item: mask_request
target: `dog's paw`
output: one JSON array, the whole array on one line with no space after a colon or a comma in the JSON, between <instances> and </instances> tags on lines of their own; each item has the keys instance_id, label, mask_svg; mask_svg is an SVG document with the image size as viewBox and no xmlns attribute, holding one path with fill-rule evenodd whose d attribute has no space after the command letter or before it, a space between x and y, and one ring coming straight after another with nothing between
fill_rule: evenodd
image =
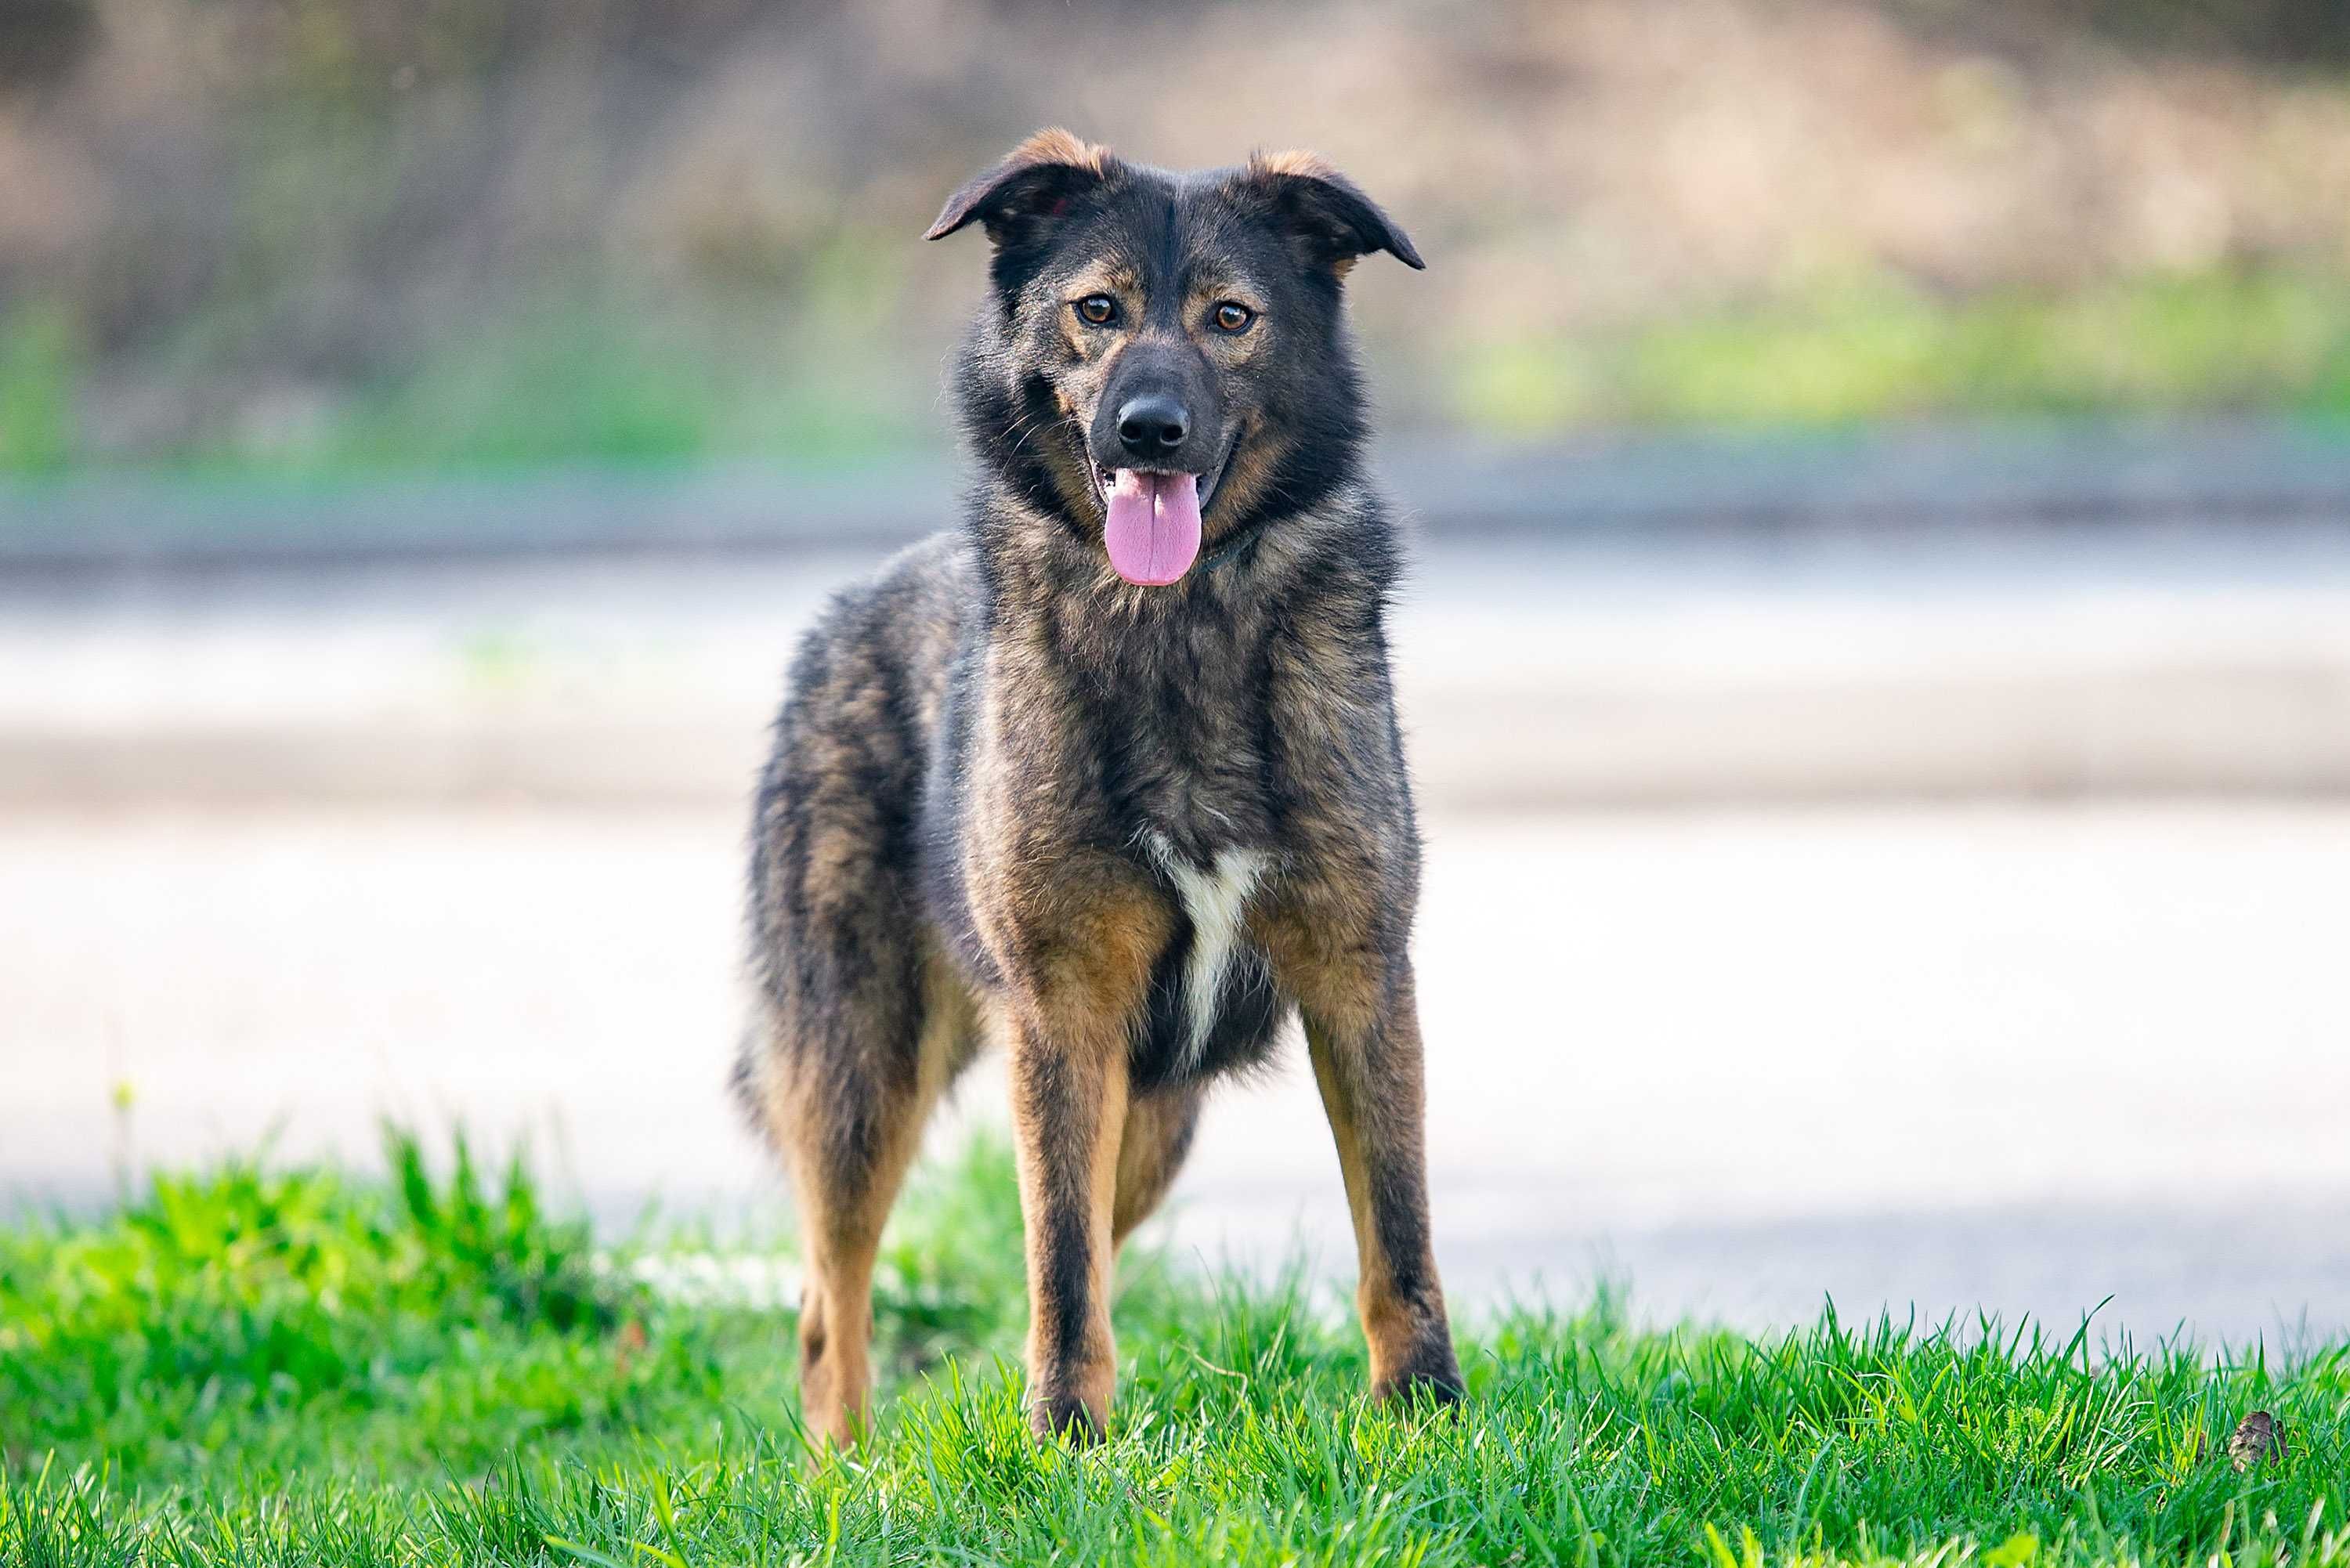
<instances>
[{"instance_id":1,"label":"dog's paw","mask_svg":"<svg viewBox=\"0 0 2350 1568\"><path fill-rule=\"evenodd\" d=\"M1031 1430L1041 1442L1049 1442L1057 1437L1066 1437L1074 1448L1088 1448L1102 1441L1105 1435L1104 1417L1078 1396L1068 1392L1041 1396L1030 1405L1028 1415Z\"/></svg>"},{"instance_id":2,"label":"dog's paw","mask_svg":"<svg viewBox=\"0 0 2350 1568\"><path fill-rule=\"evenodd\" d=\"M1386 1378L1375 1383L1371 1391L1379 1403L1408 1409L1424 1404L1447 1409L1459 1405L1466 1396L1465 1385L1449 1339L1424 1350Z\"/></svg>"}]
</instances>

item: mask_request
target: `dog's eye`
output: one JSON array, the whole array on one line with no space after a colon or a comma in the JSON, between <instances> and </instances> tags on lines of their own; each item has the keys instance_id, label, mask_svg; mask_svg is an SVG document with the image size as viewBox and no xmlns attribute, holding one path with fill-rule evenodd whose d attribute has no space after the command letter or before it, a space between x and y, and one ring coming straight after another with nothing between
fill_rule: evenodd
<instances>
[{"instance_id":1,"label":"dog's eye","mask_svg":"<svg viewBox=\"0 0 2350 1568\"><path fill-rule=\"evenodd\" d=\"M1246 306L1235 302L1226 301L1217 305L1211 314L1211 319L1217 330L1228 334L1237 334L1246 330L1255 318L1254 313Z\"/></svg>"},{"instance_id":2,"label":"dog's eye","mask_svg":"<svg viewBox=\"0 0 2350 1568\"><path fill-rule=\"evenodd\" d=\"M1093 294L1076 301L1075 307L1083 320L1093 325L1106 325L1113 319L1117 312L1116 303L1109 296L1103 294Z\"/></svg>"}]
</instances>

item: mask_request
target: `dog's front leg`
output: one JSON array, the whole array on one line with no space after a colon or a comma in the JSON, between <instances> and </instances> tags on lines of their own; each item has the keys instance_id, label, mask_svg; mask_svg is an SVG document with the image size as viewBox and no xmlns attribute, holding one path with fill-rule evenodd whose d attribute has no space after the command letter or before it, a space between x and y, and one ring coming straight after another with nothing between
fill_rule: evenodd
<instances>
[{"instance_id":1,"label":"dog's front leg","mask_svg":"<svg viewBox=\"0 0 2350 1568\"><path fill-rule=\"evenodd\" d=\"M1407 1397L1419 1388L1449 1402L1463 1392L1431 1243L1425 1164L1423 1064L1409 961L1384 984L1388 1005L1367 1017L1349 1007L1307 1010L1305 1020L1311 1062L1336 1140L1358 1245L1357 1304L1370 1355L1372 1388L1379 1397Z\"/></svg>"},{"instance_id":2,"label":"dog's front leg","mask_svg":"<svg viewBox=\"0 0 2350 1568\"><path fill-rule=\"evenodd\" d=\"M1064 1431L1081 1442L1098 1438L1105 1428L1115 1381L1116 1351L1109 1315L1112 1218L1118 1137L1126 1110L1128 1067L1124 1041L1113 1051L1069 1041L1015 1020L1010 1031L1012 1104L1016 1133L1031 1314L1027 1349L1031 1426L1041 1438Z\"/></svg>"},{"instance_id":3,"label":"dog's front leg","mask_svg":"<svg viewBox=\"0 0 2350 1568\"><path fill-rule=\"evenodd\" d=\"M1065 906L1049 936L1026 949L1005 1023L1032 1313L1027 1349L1031 1426L1041 1438L1066 1431L1080 1442L1099 1438L1105 1428L1115 1381L1116 1352L1109 1314L1114 1212L1121 1128L1127 1113L1131 1027L1147 992L1152 960L1167 937L1168 919L1161 905L1139 889L1097 888L1075 909Z\"/></svg>"},{"instance_id":4,"label":"dog's front leg","mask_svg":"<svg viewBox=\"0 0 2350 1568\"><path fill-rule=\"evenodd\" d=\"M1407 1397L1419 1389L1449 1403L1464 1391L1432 1249L1425 1164L1423 1061L1411 967L1400 943L1340 937L1341 925L1326 915L1305 914L1272 923L1265 931L1282 980L1300 1001L1314 1072L1332 1127L1358 1246L1357 1305L1368 1348L1373 1392L1382 1398Z\"/></svg>"}]
</instances>

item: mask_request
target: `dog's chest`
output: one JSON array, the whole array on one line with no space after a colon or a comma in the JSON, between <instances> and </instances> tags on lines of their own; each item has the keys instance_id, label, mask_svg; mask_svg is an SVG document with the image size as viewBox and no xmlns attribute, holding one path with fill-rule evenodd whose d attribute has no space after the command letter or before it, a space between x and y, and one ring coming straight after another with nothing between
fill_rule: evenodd
<instances>
[{"instance_id":1,"label":"dog's chest","mask_svg":"<svg viewBox=\"0 0 2350 1568\"><path fill-rule=\"evenodd\" d=\"M1155 827L1191 860L1210 867L1221 847L1265 843L1274 829L1268 772L1283 722L1260 635L1244 635L1205 618L1179 622L1112 644L1112 652L1080 678L1108 807L1128 828Z\"/></svg>"},{"instance_id":2,"label":"dog's chest","mask_svg":"<svg viewBox=\"0 0 2350 1568\"><path fill-rule=\"evenodd\" d=\"M1182 912L1177 934L1154 979L1151 1029L1143 1052L1155 1076L1186 1079L1227 1064L1237 1055L1253 1055L1261 1044L1270 1015L1272 985L1263 957L1247 940L1247 916L1253 901L1261 897L1274 863L1270 850L1226 845L1200 858L1187 853L1158 828L1146 828L1139 841Z\"/></svg>"}]
</instances>

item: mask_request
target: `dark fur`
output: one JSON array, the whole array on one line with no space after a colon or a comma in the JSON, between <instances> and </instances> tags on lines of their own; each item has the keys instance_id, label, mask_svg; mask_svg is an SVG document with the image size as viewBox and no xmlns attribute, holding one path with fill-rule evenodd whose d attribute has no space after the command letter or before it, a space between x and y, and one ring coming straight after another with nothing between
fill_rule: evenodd
<instances>
[{"instance_id":1,"label":"dark fur","mask_svg":"<svg viewBox=\"0 0 2350 1568\"><path fill-rule=\"evenodd\" d=\"M1115 1367L1106 1308L1110 1254L1173 1179L1208 1080L1264 1060L1284 1020L1300 1012L1343 1161L1362 1257L1360 1299L1377 1387L1456 1396L1461 1386L1429 1241L1421 1148L1420 1051L1408 949L1420 857L1390 685L1385 617L1399 563L1389 519L1359 474L1364 409L1342 313L1341 281L1357 256L1382 248L1418 266L1410 243L1363 194L1316 160L1291 154L1191 176L1132 167L1062 132L1043 132L951 200L931 237L980 222L994 244L992 296L964 347L954 385L976 472L962 530L911 550L837 599L802 646L757 798L749 898L759 1011L737 1084L797 1186L811 1271L802 1324L804 1396L815 1430L842 1439L864 1416L872 1248L930 1106L985 1037L1007 1047L1029 1249L1031 1396L1039 1430L1099 1431ZM1129 586L1107 563L1097 474L1109 408L1140 384L1179 394L1197 415L1180 465L1203 475L1205 556L1172 587ZM1235 849L1265 857L1199 1051L1185 988L1195 929L1171 863L1206 874ZM1077 290L1113 290L1123 331L1097 332L1071 312ZM1202 323L1224 296L1258 312L1244 337L1221 337Z\"/></svg>"}]
</instances>

